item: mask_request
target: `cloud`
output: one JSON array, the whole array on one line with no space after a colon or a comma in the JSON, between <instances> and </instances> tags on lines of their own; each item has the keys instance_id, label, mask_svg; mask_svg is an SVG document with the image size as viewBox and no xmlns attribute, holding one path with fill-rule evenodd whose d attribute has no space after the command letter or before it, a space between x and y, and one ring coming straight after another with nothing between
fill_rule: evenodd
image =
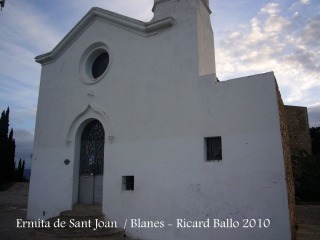
<instances>
[{"instance_id":1,"label":"cloud","mask_svg":"<svg viewBox=\"0 0 320 240\"><path fill-rule=\"evenodd\" d=\"M16 143L16 161L23 157L27 162L27 166L30 165L30 154L32 153L33 137L32 133L34 130L41 66L34 61L35 56L51 51L85 14L94 6L103 8L144 21L149 21L153 15L151 11L153 1L149 0L124 0L120 1L114 0L106 1L98 0L88 1L84 0L72 1L66 1L58 0L53 2L43 1L33 1L11 0L6 3L6 7L0 16L0 65L1 69L0 74L0 110L6 109L10 105L10 127L14 128Z\"/></svg>"},{"instance_id":2,"label":"cloud","mask_svg":"<svg viewBox=\"0 0 320 240\"><path fill-rule=\"evenodd\" d=\"M27 114L21 114L22 112L29 113L35 112L37 101L40 78L40 65L34 62L34 58L37 54L42 53L55 45L62 36L61 32L49 21L46 12L41 11L32 1L27 1L13 0L8 2L1 16L0 33L0 64L1 68L0 75L0 109L4 109L9 105L11 110L10 119L10 124L15 128L26 128L31 132L34 126L35 117Z\"/></svg>"},{"instance_id":3,"label":"cloud","mask_svg":"<svg viewBox=\"0 0 320 240\"><path fill-rule=\"evenodd\" d=\"M320 104L319 106L308 108L309 122L309 126L312 127L320 127Z\"/></svg>"},{"instance_id":4,"label":"cloud","mask_svg":"<svg viewBox=\"0 0 320 240\"><path fill-rule=\"evenodd\" d=\"M60 0L63 7L60 9L67 9L68 13L76 12L80 12L77 17L83 17L83 15L93 7L98 7L130 17L132 17L144 21L144 19L148 18L150 19L153 15L151 10L154 3L154 0L120 0L122 1L114 0L107 0L109 1L101 0L91 0L93 1L81 0L69 2Z\"/></svg>"},{"instance_id":5,"label":"cloud","mask_svg":"<svg viewBox=\"0 0 320 240\"><path fill-rule=\"evenodd\" d=\"M260 12L262 13L266 13L270 15L271 16L276 16L278 12L279 13L280 12L279 8L279 4L275 3L268 3L265 7L261 8Z\"/></svg>"},{"instance_id":6,"label":"cloud","mask_svg":"<svg viewBox=\"0 0 320 240\"><path fill-rule=\"evenodd\" d=\"M33 141L34 137L32 133L24 129L14 129L14 136L16 144L15 159L16 163L18 163L20 158L24 160L25 160L26 164L25 168L30 168L31 164L31 155L33 152Z\"/></svg>"},{"instance_id":7,"label":"cloud","mask_svg":"<svg viewBox=\"0 0 320 240\"><path fill-rule=\"evenodd\" d=\"M18 140L16 141L33 141L33 134L30 132L24 129L15 129L14 132L14 138Z\"/></svg>"},{"instance_id":8,"label":"cloud","mask_svg":"<svg viewBox=\"0 0 320 240\"><path fill-rule=\"evenodd\" d=\"M218 77L224 79L270 71L274 71L280 86L285 103L290 104L312 106L318 97L313 93L313 89L320 87L320 48L318 42L320 38L320 12L308 18L297 17L295 14L289 15L284 15L280 4L274 3L268 3L257 12L251 19L250 24L245 25L243 24L235 27L236 31L229 31L224 39L218 42L216 50L217 68Z\"/></svg>"},{"instance_id":9,"label":"cloud","mask_svg":"<svg viewBox=\"0 0 320 240\"><path fill-rule=\"evenodd\" d=\"M6 7L6 15L4 19L3 28L0 30L5 31L6 39L10 39L12 43L22 46L27 46L27 48L41 52L46 50L48 46L52 47L57 44L62 35L62 33L55 27L53 22L49 21L46 12L41 11L36 5L29 1L24 1L14 0L9 2L10 5Z\"/></svg>"},{"instance_id":10,"label":"cloud","mask_svg":"<svg viewBox=\"0 0 320 240\"><path fill-rule=\"evenodd\" d=\"M217 43L216 54L218 75L219 79L225 79L269 71L275 72L285 103L289 104L310 106L314 107L320 105L319 95L320 87L319 78L320 48L319 44L320 34L320 5L315 6L315 1L305 0L299 0L285 9L280 3L270 3L266 4L253 14L249 23L236 25L233 29L227 28L225 39ZM6 2L6 7L0 15L0 67L0 110L6 109L7 105L11 106L10 123L15 130L16 139L19 144L18 150L25 149L26 155L19 152L21 156L28 156L32 143L30 133L34 131L34 126L41 66L34 62L35 56L52 50L55 46L93 6L104 8L124 15L144 21L149 21L153 15L151 11L153 0L91 0L65 1L61 0L51 1L34 1L12 0ZM320 117L310 107L310 123L317 120L312 116ZM224 16L220 20L228 21L234 17ZM237 7L241 5L241 1L237 1ZM23 133L22 128L28 131ZM220 21L215 24L222 24Z\"/></svg>"},{"instance_id":11,"label":"cloud","mask_svg":"<svg viewBox=\"0 0 320 240\"><path fill-rule=\"evenodd\" d=\"M310 4L310 0L300 0L300 3L305 4Z\"/></svg>"}]
</instances>

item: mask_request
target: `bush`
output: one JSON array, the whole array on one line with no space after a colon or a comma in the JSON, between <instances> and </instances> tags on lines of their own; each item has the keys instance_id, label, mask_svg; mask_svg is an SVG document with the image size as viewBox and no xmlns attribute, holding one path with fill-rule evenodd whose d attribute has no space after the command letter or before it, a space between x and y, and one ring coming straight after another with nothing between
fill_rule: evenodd
<instances>
[{"instance_id":1,"label":"bush","mask_svg":"<svg viewBox=\"0 0 320 240\"><path fill-rule=\"evenodd\" d=\"M294 156L294 159L297 160L297 164L300 172L296 175L295 183L295 187L296 199L303 201L320 201L320 154L313 156L309 154L305 151L301 151L297 156Z\"/></svg>"}]
</instances>

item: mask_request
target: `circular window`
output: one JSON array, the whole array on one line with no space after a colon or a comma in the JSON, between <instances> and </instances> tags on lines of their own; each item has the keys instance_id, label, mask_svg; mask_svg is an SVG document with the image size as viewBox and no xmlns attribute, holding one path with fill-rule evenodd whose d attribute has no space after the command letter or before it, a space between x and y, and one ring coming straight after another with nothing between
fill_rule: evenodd
<instances>
[{"instance_id":1,"label":"circular window","mask_svg":"<svg viewBox=\"0 0 320 240\"><path fill-rule=\"evenodd\" d=\"M92 65L92 67L91 72L94 79L96 79L98 78L104 73L108 66L109 62L109 54L106 52L104 52L97 56Z\"/></svg>"},{"instance_id":2,"label":"circular window","mask_svg":"<svg viewBox=\"0 0 320 240\"><path fill-rule=\"evenodd\" d=\"M81 58L80 65L80 73L81 79L84 83L89 84L93 84L99 81L103 78L110 67L111 59L110 53L109 49L106 44L99 42L101 43L96 43L87 48L85 52L83 54Z\"/></svg>"}]
</instances>

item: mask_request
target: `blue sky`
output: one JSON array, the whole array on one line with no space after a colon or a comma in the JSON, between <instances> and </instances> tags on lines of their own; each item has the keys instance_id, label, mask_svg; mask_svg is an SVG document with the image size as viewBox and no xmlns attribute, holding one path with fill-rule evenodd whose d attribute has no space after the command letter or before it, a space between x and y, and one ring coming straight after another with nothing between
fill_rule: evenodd
<instances>
[{"instance_id":1,"label":"blue sky","mask_svg":"<svg viewBox=\"0 0 320 240\"><path fill-rule=\"evenodd\" d=\"M219 79L223 80L265 72L274 71L285 104L307 106L309 110L309 121L311 126L320 126L320 0L242 0L232 1L210 0L211 18L215 36L217 75ZM153 15L151 11L153 0L67 0L44 1L40 0L7 0L4 8L0 13L0 111L10 106L10 124L14 129L14 135L17 145L16 156L24 158L29 162L32 149L41 66L34 62L34 57L52 50L55 46L87 12L92 7L96 6L144 21L149 21Z\"/></svg>"}]
</instances>

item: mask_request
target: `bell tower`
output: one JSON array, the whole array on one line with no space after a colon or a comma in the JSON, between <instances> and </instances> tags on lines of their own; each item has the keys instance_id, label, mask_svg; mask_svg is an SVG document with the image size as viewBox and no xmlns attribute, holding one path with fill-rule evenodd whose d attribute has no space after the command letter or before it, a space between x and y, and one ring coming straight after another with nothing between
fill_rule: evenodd
<instances>
[{"instance_id":1,"label":"bell tower","mask_svg":"<svg viewBox=\"0 0 320 240\"><path fill-rule=\"evenodd\" d=\"M176 28L174 35L176 36L176 41L178 41L182 44L190 44L190 53L194 48L197 51L193 52L198 71L199 76L209 76L212 81L216 82L216 77L215 56L213 32L210 19L211 11L209 5L209 0L154 0L154 5L152 10L154 13L154 17L152 21L157 21L171 16L175 21L173 28Z\"/></svg>"}]
</instances>

